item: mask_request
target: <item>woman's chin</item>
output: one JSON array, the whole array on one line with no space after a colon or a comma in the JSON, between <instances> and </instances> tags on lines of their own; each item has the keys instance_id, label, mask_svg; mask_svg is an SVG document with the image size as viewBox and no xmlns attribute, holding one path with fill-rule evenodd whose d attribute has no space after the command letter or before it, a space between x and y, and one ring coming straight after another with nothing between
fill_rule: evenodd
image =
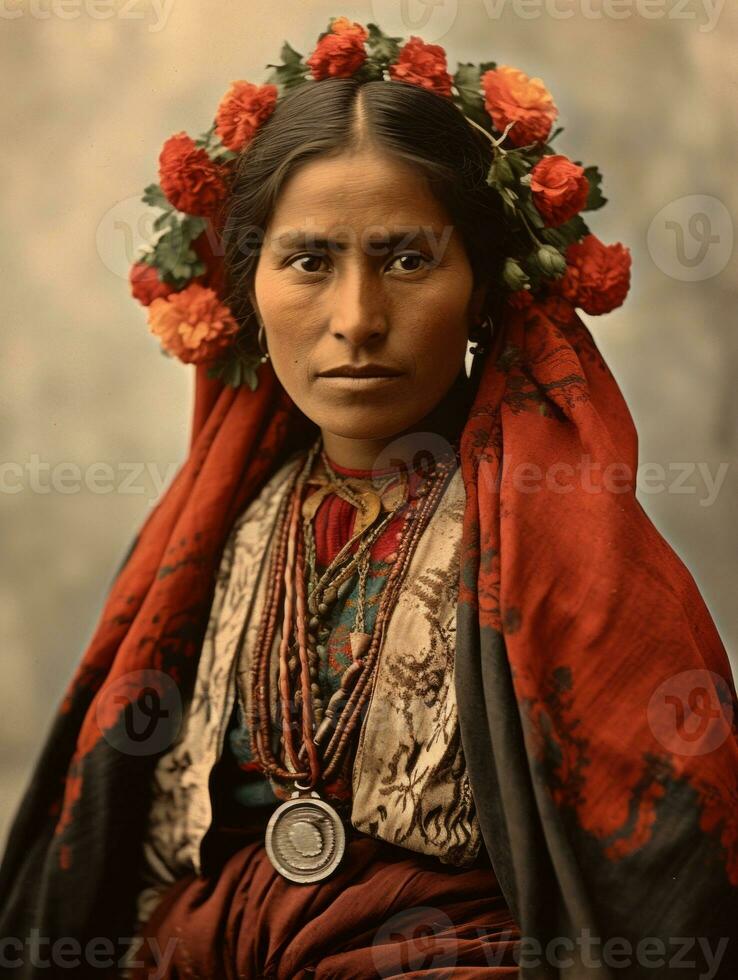
<instances>
[{"instance_id":1,"label":"woman's chin","mask_svg":"<svg viewBox=\"0 0 738 980\"><path fill-rule=\"evenodd\" d=\"M366 406L357 406L354 410L343 408L333 413L327 414L323 405L321 412L310 417L323 430L345 439L372 441L381 442L391 438L407 430L415 422L414 418L399 418L394 415L385 419L375 409Z\"/></svg>"}]
</instances>

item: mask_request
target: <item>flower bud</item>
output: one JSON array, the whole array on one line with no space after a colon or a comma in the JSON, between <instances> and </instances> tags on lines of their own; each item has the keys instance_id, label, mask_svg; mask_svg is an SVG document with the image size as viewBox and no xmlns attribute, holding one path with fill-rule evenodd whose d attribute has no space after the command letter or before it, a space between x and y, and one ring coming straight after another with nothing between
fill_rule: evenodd
<instances>
[{"instance_id":1,"label":"flower bud","mask_svg":"<svg viewBox=\"0 0 738 980\"><path fill-rule=\"evenodd\" d=\"M537 263L544 275L551 277L559 277L565 274L567 267L566 261L558 249L551 245L543 245L536 251L535 256Z\"/></svg>"},{"instance_id":2,"label":"flower bud","mask_svg":"<svg viewBox=\"0 0 738 980\"><path fill-rule=\"evenodd\" d=\"M502 278L506 286L514 292L524 287L529 280L527 275L517 260L511 258L507 258L504 265Z\"/></svg>"}]
</instances>

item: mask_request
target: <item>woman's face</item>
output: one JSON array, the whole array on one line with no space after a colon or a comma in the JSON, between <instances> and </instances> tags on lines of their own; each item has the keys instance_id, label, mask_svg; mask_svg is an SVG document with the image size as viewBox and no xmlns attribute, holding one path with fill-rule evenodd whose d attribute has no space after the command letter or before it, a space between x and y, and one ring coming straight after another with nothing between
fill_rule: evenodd
<instances>
[{"instance_id":1,"label":"woman's face","mask_svg":"<svg viewBox=\"0 0 738 980\"><path fill-rule=\"evenodd\" d=\"M479 319L484 290L473 291L472 272L463 244L443 206L435 199L418 169L372 150L307 162L286 181L264 237L251 299L264 326L266 343L276 375L296 405L323 430L324 437L335 436L334 445L351 439L380 443L419 426L463 370L469 327ZM356 380L345 376L324 377L324 372L371 364L395 372L391 377Z\"/></svg>"}]
</instances>

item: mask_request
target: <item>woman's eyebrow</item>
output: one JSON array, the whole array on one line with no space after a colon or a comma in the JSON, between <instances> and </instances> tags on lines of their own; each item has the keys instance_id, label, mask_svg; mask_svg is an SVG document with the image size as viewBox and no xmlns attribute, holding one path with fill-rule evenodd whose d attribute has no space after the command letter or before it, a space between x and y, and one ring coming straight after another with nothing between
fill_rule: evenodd
<instances>
[{"instance_id":1,"label":"woman's eyebrow","mask_svg":"<svg viewBox=\"0 0 738 980\"><path fill-rule=\"evenodd\" d=\"M334 249L344 249L348 243L342 238L312 231L290 230L277 235L272 238L272 244L278 248L283 249L298 247L308 245L319 248ZM373 234L361 237L362 242L372 247L383 246L394 247L400 244L407 245L419 239L427 240L430 236L436 242L442 233L433 227L413 228L385 234Z\"/></svg>"}]
</instances>

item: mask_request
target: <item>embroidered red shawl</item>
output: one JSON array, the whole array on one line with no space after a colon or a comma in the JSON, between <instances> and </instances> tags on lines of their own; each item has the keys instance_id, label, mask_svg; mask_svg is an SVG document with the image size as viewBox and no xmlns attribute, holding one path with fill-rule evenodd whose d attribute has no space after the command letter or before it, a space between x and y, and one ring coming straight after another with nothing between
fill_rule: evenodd
<instances>
[{"instance_id":1,"label":"embroidered red shawl","mask_svg":"<svg viewBox=\"0 0 738 980\"><path fill-rule=\"evenodd\" d=\"M622 395L580 317L559 300L524 311L511 310L482 372L460 445L466 494L457 625L457 690L463 743L484 840L509 905L531 946L520 976L668 977L679 964L721 958L712 976L734 976L738 911L738 752L736 694L725 649L692 576L644 513L635 495L638 438ZM258 390L222 388L199 368L190 455L141 528L109 592L97 628L65 695L13 824L0 871L0 935L25 941L35 927L47 938L110 939L122 955L132 934L139 855L155 753L135 755L114 748L130 707L121 694L133 672L147 669L173 679L185 705L191 692L222 548L234 520L282 460L316 433L265 364ZM587 936L595 937L586 954L601 965L567 972L566 957L582 958ZM16 977L49 976L21 953ZM101 970L82 965L74 976L105 976ZM631 969L622 969L628 942L633 950ZM602 943L619 942L606 963Z\"/></svg>"}]
</instances>

